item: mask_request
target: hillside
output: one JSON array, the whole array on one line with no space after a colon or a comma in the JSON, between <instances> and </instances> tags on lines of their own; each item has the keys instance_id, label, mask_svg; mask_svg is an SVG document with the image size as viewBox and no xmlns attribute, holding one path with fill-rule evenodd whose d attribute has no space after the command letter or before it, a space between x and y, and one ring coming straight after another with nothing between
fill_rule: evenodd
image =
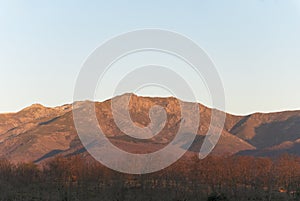
<instances>
[{"instance_id":1,"label":"hillside","mask_svg":"<svg viewBox=\"0 0 300 201\"><path fill-rule=\"evenodd\" d=\"M67 156L72 155L81 154L89 157L89 155L83 147L77 135L73 120L72 105L66 105L53 108L48 108L41 105L35 104L16 113L4 114L0 114L0 158L6 158L14 162L27 161L41 162L60 154ZM265 114L258 113L247 116L237 116L226 113L226 121L219 142L211 154L234 154L238 153L254 155L270 155L287 152L295 153L300 155L299 145L300 133L300 111L294 111L292 112L284 112ZM181 122L180 113L179 100L173 97L165 98L140 97L135 95L127 94L113 98L119 108L125 107L124 100L130 96L130 115L135 124L141 127L150 125L149 110L152 106L157 105L162 107L166 110L167 120L165 125L159 134L148 140L139 140L126 135L118 128L113 118L111 108L111 100L95 103L96 113L100 127L113 144L127 151L135 153L146 153L158 150L165 146L173 139L174 135L178 129L178 122ZM200 126L196 134L196 138L192 145L188 150L186 156L195 154L199 151L209 125L211 117L211 109L199 104L200 118ZM185 132L189 134L189 129L192 125L193 121L193 112L191 109L189 117L184 123ZM121 123L125 125L128 123L121 112L120 114ZM78 102L74 104L76 109L81 110L83 102ZM87 128L86 132L95 132ZM129 127L126 133L131 131ZM183 145L182 149L187 149Z\"/></svg>"}]
</instances>

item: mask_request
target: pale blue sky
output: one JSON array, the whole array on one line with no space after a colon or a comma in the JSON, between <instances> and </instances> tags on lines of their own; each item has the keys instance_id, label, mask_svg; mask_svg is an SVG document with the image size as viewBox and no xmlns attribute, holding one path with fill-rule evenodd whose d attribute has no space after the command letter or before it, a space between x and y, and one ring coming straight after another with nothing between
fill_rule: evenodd
<instances>
[{"instance_id":1,"label":"pale blue sky","mask_svg":"<svg viewBox=\"0 0 300 201\"><path fill-rule=\"evenodd\" d=\"M40 103L50 107L72 102L74 85L82 64L89 54L100 44L113 36L133 30L147 28L162 28L180 33L190 38L206 50L215 63L223 82L226 95L226 111L236 114L247 114L252 112L261 111L265 112L296 109L300 109L300 96L299 92L300 80L300 0L250 0L246 1L236 0L219 1L215 0L199 1L120 1L13 1L4 1L0 2L0 89L1 96L0 103L0 112L16 111L33 103ZM99 95L100 99L110 98L106 93Z\"/></svg>"}]
</instances>

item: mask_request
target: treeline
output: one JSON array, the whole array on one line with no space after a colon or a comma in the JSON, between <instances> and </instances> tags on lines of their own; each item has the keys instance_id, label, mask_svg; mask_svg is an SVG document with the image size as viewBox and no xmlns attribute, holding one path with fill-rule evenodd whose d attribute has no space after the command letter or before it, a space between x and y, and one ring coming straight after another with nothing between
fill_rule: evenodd
<instances>
[{"instance_id":1,"label":"treeline","mask_svg":"<svg viewBox=\"0 0 300 201\"><path fill-rule=\"evenodd\" d=\"M152 201L215 201L219 200L238 201L260 200L277 201L300 200L300 158L288 155L284 155L276 159L266 158L258 158L246 156L230 156L224 157L210 156L203 160L199 160L196 156L186 160L180 160L175 164L161 171L152 174L138 175L131 175L123 174L110 170L98 163L77 156L65 158L63 157L57 157L42 165L37 165L33 163L25 163L13 164L6 160L0 160L0 201L32 201L36 200L51 201L99 201L131 201L135 200Z\"/></svg>"}]
</instances>

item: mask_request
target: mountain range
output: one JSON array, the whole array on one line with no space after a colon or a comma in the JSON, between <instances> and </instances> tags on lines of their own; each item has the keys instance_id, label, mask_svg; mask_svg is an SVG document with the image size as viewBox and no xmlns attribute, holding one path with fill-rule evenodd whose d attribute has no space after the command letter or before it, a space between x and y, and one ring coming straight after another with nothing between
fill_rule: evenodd
<instances>
[{"instance_id":1,"label":"mountain range","mask_svg":"<svg viewBox=\"0 0 300 201\"><path fill-rule=\"evenodd\" d=\"M30 106L18 112L14 113L0 114L0 158L5 158L13 162L31 162L40 163L48 160L58 155L70 156L79 154L87 158L91 158L79 139L73 121L73 109L82 110L85 101L51 108L36 104ZM166 146L174 137L181 121L180 114L180 100L173 97L164 98L152 97L142 97L131 94L126 94L101 102L94 102L96 114L100 127L111 142L115 145L126 151L134 153L149 153L160 149ZM276 156L285 153L300 155L300 111L283 111L285 112L267 113L255 113L245 116L239 116L226 113L226 117L225 124L218 142L211 154L221 155L224 154L229 155ZM117 107L125 107L126 99L130 97L129 108L129 112L132 120L138 127L144 127L150 125L149 111L153 106L158 105L165 109L167 116L166 122L162 130L151 139L143 140L134 138L127 135L119 129L114 120L111 108L112 100L116 101ZM199 105L200 119L200 124L194 140L191 147L187 147L187 156L195 154L199 151L209 127L211 120L212 109L197 103ZM191 110L190 118L185 119L185 125L187 132L193 121L193 111ZM124 114L118 112L122 124L126 125L126 118L122 119ZM88 128L85 132L94 132Z\"/></svg>"}]
</instances>

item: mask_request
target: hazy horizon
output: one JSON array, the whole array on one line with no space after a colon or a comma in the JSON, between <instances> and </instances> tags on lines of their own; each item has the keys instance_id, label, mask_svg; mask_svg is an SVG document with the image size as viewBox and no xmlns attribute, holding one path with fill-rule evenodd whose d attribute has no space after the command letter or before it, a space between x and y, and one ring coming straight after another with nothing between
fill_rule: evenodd
<instances>
[{"instance_id":1,"label":"hazy horizon","mask_svg":"<svg viewBox=\"0 0 300 201\"><path fill-rule=\"evenodd\" d=\"M300 72L300 62L299 58L300 46L300 2L296 0L282 1L268 0L264 1L260 0L242 2L234 0L224 2L210 1L191 2L193 1L175 3L171 1L158 2L141 2L137 1L125 2L112 1L108 2L82 2L76 1L54 2L31 2L12 1L0 3L0 24L2 29L0 33L0 65L1 69L0 82L0 91L2 95L0 102L0 113L15 112L35 103L53 107L73 102L74 86L82 64L94 49L107 40L122 33L143 28L154 28L170 30L184 35L193 40L206 51L214 62L224 85L226 104L226 112L233 114L248 114L256 112L268 112L292 110L300 110L300 96L297 92L300 85L300 80L298 76ZM200 90L197 95L197 101L210 107L210 101L207 93L202 91L203 87L199 85ZM166 92L155 89L145 89L139 95L168 96ZM106 91L96 94L95 99L101 101L111 98L111 90L108 86ZM120 74L112 70L112 77L108 77L107 83L113 83ZM192 82L198 83L191 73L186 73ZM124 61L129 66L133 61ZM144 57L138 55L135 59Z\"/></svg>"},{"instance_id":2,"label":"hazy horizon","mask_svg":"<svg viewBox=\"0 0 300 201\"><path fill-rule=\"evenodd\" d=\"M75 102L69 102L58 105L50 105L44 104L37 102L35 102L29 105L23 106L25 107L18 109L20 110L13 111L1 112L0 114L4 114L15 113L19 112L26 108L30 107L34 105L42 105L43 107L47 107L51 108L58 107L65 105L72 104L78 101L73 101ZM226 111L225 112L232 115L241 116L245 116L250 115L256 113L265 113L263 114L272 113L282 112L295 111L300 111L300 109L286 109L288 110L283 110L265 111L256 111L248 113L243 114L233 113ZM140 95L135 93L131 93L140 97L144 97L159 98L168 98L173 97L175 96L163 95L159 96L151 95ZM109 98L101 100L83 100L81 101L86 101L103 102L112 99L113 97L109 97ZM208 105L206 105L198 101L196 102L205 106L209 108L215 109L217 108L211 107ZM127 94L126 93L124 94L120 94L123 95ZM190 101L186 101L184 102L188 102ZM120 95L116 95L119 96L121 96ZM117 96L113 96L115 97ZM182 100L181 98L180 100Z\"/></svg>"}]
</instances>

